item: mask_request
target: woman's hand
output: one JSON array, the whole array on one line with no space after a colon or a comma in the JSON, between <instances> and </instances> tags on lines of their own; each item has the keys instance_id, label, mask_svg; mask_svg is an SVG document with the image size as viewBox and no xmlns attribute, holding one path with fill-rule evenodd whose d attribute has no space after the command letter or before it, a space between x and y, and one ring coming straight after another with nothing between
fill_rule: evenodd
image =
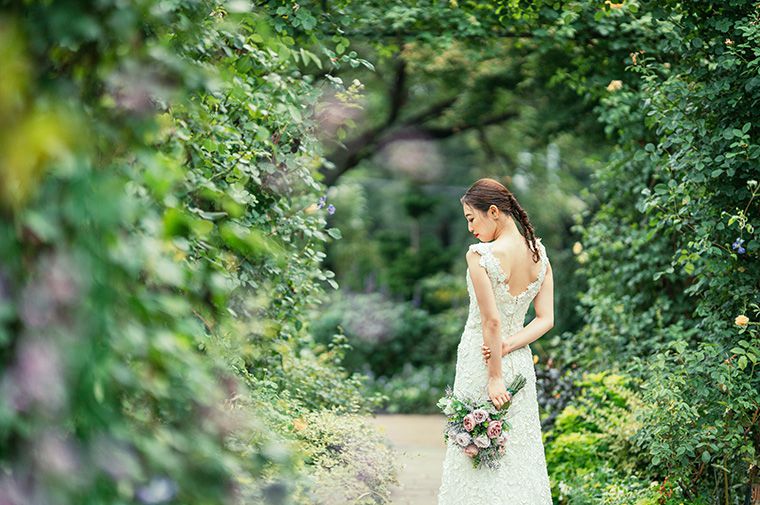
<instances>
[{"instance_id":1,"label":"woman's hand","mask_svg":"<svg viewBox=\"0 0 760 505\"><path fill-rule=\"evenodd\" d=\"M511 394L507 392L502 378L491 378L488 382L488 394L490 399L496 408L499 409L505 404L511 401Z\"/></svg>"}]
</instances>

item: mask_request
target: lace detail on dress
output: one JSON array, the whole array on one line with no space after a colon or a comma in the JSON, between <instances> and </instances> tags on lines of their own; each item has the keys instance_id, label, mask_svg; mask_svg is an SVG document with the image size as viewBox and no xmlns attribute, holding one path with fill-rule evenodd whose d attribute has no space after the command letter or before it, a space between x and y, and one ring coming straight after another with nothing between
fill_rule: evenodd
<instances>
[{"instance_id":1,"label":"lace detail on dress","mask_svg":"<svg viewBox=\"0 0 760 505\"><path fill-rule=\"evenodd\" d=\"M543 445L536 392L536 378L532 353L529 346L523 346L502 358L502 371L506 384L519 372L528 380L525 386L515 397L506 419L511 425L506 452L498 469L474 469L469 458L451 440L447 445L438 497L438 505L546 505L552 503ZM539 291L545 277L548 261L544 247L537 238L541 266L537 279L518 295L511 294L498 258L492 254L491 243L474 243L469 247L480 254L479 265L485 268L491 282L501 320L502 339L522 329L529 305ZM453 389L455 394L462 395L481 401L487 400L487 368L480 350L483 338L480 312L468 269L466 279L470 302L467 321L457 351L456 371Z\"/></svg>"}]
</instances>

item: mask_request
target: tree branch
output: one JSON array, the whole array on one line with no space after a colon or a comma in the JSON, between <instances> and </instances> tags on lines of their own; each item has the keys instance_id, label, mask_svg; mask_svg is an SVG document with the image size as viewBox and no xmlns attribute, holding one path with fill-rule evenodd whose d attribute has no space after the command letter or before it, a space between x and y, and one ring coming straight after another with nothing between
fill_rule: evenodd
<instances>
[{"instance_id":1,"label":"tree branch","mask_svg":"<svg viewBox=\"0 0 760 505\"><path fill-rule=\"evenodd\" d=\"M406 62L399 54L397 56L396 70L393 85L391 88L389 99L390 105L390 109L388 117L386 120L386 126L392 125L396 121L403 106L406 102L407 95L406 84Z\"/></svg>"},{"instance_id":2,"label":"tree branch","mask_svg":"<svg viewBox=\"0 0 760 505\"><path fill-rule=\"evenodd\" d=\"M328 158L335 163L335 169L329 170L323 167L319 170L324 174L324 184L333 185L346 172L357 165L362 161L392 142L402 139L419 138L441 140L470 130L501 123L518 116L516 112L507 112L476 123L468 123L445 127L427 127L422 123L413 123L410 118L402 122L400 128L385 128L379 127L364 133L346 144L346 150L340 162L335 162L334 158ZM426 119L432 119L436 110L439 115L448 108L441 106L449 100L439 103L415 117Z\"/></svg>"},{"instance_id":3,"label":"tree branch","mask_svg":"<svg viewBox=\"0 0 760 505\"><path fill-rule=\"evenodd\" d=\"M421 128L420 131L430 137L437 139L443 139L468 130L476 128L480 128L491 125L498 124L518 116L517 112L508 112L486 119L483 121L475 123L455 125L450 127L435 127Z\"/></svg>"}]
</instances>

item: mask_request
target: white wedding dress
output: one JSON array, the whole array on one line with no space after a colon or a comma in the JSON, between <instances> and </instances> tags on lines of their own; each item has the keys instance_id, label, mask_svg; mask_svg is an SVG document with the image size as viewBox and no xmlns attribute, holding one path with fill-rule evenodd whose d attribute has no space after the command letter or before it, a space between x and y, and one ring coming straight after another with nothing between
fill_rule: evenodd
<instances>
[{"instance_id":1,"label":"white wedding dress","mask_svg":"<svg viewBox=\"0 0 760 505\"><path fill-rule=\"evenodd\" d=\"M474 468L471 460L450 438L447 444L442 473L442 481L438 494L438 505L552 505L552 500L540 424L536 388L536 377L532 353L528 345L511 352L502 358L502 374L507 386L519 372L526 378L527 383L514 397L506 417L511 426L505 452L498 469ZM487 401L487 366L482 355L483 336L480 312L468 268L466 280L470 300L468 317L457 350L456 372L453 389L454 395L463 395L481 402ZM538 292L546 274L548 262L544 246L537 240L541 264L538 277L518 296L511 295L498 259L493 255L490 242L471 244L470 249L480 254L479 264L485 268L490 279L500 315L502 340L522 329L529 305ZM492 358L499 355L499 350L492 350Z\"/></svg>"}]
</instances>

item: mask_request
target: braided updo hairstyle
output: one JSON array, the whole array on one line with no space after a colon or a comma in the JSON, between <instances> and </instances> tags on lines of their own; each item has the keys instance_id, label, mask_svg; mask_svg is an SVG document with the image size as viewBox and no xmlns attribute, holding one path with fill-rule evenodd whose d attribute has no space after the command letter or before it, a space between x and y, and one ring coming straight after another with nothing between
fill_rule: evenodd
<instances>
[{"instance_id":1,"label":"braided updo hairstyle","mask_svg":"<svg viewBox=\"0 0 760 505\"><path fill-rule=\"evenodd\" d=\"M466 204L482 212L487 212L491 205L494 205L503 212L512 216L518 224L520 230L533 254L534 262L539 262L539 253L536 243L534 231L527 214L519 204L514 195L501 183L491 178L481 178L470 187L460 199L461 203Z\"/></svg>"}]
</instances>

